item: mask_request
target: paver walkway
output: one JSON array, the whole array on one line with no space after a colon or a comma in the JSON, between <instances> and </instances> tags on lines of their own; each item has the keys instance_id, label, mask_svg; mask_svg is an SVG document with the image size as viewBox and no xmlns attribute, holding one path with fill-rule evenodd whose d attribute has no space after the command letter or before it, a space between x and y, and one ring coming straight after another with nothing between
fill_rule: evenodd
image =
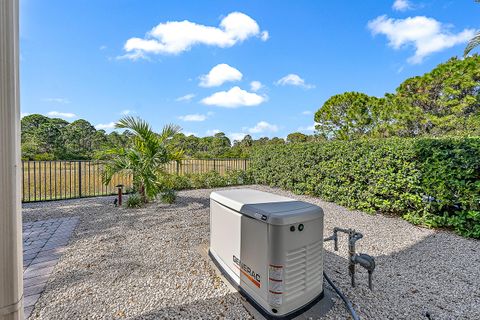
<instances>
[{"instance_id":1,"label":"paver walkway","mask_svg":"<svg viewBox=\"0 0 480 320\"><path fill-rule=\"evenodd\" d=\"M24 307L25 319L29 317L39 297L44 290L49 277L66 246L68 243L72 233L79 221L79 217L67 217L69 218L52 219L40 221L23 223L23 252L24 274Z\"/></svg>"}]
</instances>

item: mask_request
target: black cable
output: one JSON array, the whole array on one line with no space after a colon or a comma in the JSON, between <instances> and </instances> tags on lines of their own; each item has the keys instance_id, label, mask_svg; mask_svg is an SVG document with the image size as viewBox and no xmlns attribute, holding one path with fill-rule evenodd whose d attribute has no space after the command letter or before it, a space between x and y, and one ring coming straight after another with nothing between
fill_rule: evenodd
<instances>
[{"instance_id":1,"label":"black cable","mask_svg":"<svg viewBox=\"0 0 480 320\"><path fill-rule=\"evenodd\" d=\"M323 273L324 277L331 287L335 290L338 295L344 302L346 306L346 307L354 320L360 320L360 319L353 308L352 304L351 303L346 297L333 283L324 271Z\"/></svg>"}]
</instances>

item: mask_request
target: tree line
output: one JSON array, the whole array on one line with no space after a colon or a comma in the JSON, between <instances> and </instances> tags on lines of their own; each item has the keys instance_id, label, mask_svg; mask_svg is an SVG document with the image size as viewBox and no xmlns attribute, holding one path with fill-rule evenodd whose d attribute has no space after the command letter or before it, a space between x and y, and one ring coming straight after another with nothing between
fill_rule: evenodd
<instances>
[{"instance_id":1,"label":"tree line","mask_svg":"<svg viewBox=\"0 0 480 320\"><path fill-rule=\"evenodd\" d=\"M439 65L431 71L423 75L410 78L401 83L394 93L388 93L383 97L376 97L357 92L347 92L333 96L327 100L315 114L314 118L318 135L325 139L332 140L350 140L367 137L376 138L382 138L394 136L405 137L457 135L480 135L480 56L475 55L464 59L452 58L446 62Z\"/></svg>"},{"instance_id":2,"label":"tree line","mask_svg":"<svg viewBox=\"0 0 480 320\"><path fill-rule=\"evenodd\" d=\"M133 135L131 131L127 129L120 133L116 131L107 134L105 130L98 130L86 120L80 119L70 123L62 119L49 117L38 114L32 114L22 118L21 125L22 159L27 160L81 160L102 159L108 157L109 151L116 149L125 149L131 145ZM184 157L193 158L248 158L253 147L271 144L281 144L285 143L284 139L275 137L271 139L267 137L253 139L250 135L246 135L242 140L231 141L222 131L212 136L198 137L177 132L165 142L171 149L182 150ZM306 140L308 136L299 133L289 135L287 141L293 142Z\"/></svg>"},{"instance_id":3,"label":"tree line","mask_svg":"<svg viewBox=\"0 0 480 320\"><path fill-rule=\"evenodd\" d=\"M83 160L92 159L100 157L101 152L116 147L121 147L126 146L130 138L130 134L127 130L122 133L114 132L108 134L103 130L98 130L86 120L80 119L70 123L62 119L56 118L51 118L38 114L32 114L22 118L21 123L21 144L22 158L25 160Z\"/></svg>"}]
</instances>

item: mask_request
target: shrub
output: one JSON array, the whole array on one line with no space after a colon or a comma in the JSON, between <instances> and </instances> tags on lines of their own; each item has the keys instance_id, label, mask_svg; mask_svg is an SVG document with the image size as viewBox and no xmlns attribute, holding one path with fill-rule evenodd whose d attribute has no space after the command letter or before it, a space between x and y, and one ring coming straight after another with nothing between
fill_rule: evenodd
<instances>
[{"instance_id":1,"label":"shrub","mask_svg":"<svg viewBox=\"0 0 480 320\"><path fill-rule=\"evenodd\" d=\"M170 187L171 188L177 190L191 189L192 187L192 182L190 178L186 176L176 175L172 175L171 178L172 183Z\"/></svg>"},{"instance_id":2,"label":"shrub","mask_svg":"<svg viewBox=\"0 0 480 320\"><path fill-rule=\"evenodd\" d=\"M377 140L339 141L320 143L306 143L269 146L256 150L252 155L251 172L256 183L284 188L299 194L310 194L354 209L358 209L371 213L382 213L399 215L411 222L431 227L448 227L465 236L480 238L480 137L470 138L429 138L407 139L397 138Z\"/></svg>"},{"instance_id":3,"label":"shrub","mask_svg":"<svg viewBox=\"0 0 480 320\"><path fill-rule=\"evenodd\" d=\"M41 154L36 154L33 158L33 160L40 161L46 161L55 160L55 155L51 153L39 153Z\"/></svg>"},{"instance_id":4,"label":"shrub","mask_svg":"<svg viewBox=\"0 0 480 320\"><path fill-rule=\"evenodd\" d=\"M143 203L141 195L138 193L133 193L128 196L126 203L126 207L131 208L138 208L143 206Z\"/></svg>"},{"instance_id":5,"label":"shrub","mask_svg":"<svg viewBox=\"0 0 480 320\"><path fill-rule=\"evenodd\" d=\"M253 179L251 171L237 170L226 171L225 177L227 185L240 185L251 184L253 183Z\"/></svg>"},{"instance_id":6,"label":"shrub","mask_svg":"<svg viewBox=\"0 0 480 320\"><path fill-rule=\"evenodd\" d=\"M164 189L161 194L161 201L164 203L171 204L175 203L176 197L176 195L175 190L168 188L166 189Z\"/></svg>"},{"instance_id":7,"label":"shrub","mask_svg":"<svg viewBox=\"0 0 480 320\"><path fill-rule=\"evenodd\" d=\"M226 179L217 172L216 171L212 171L210 172L190 175L190 178L192 182L192 186L195 188L208 188L223 187L227 186L227 182Z\"/></svg>"},{"instance_id":8,"label":"shrub","mask_svg":"<svg viewBox=\"0 0 480 320\"><path fill-rule=\"evenodd\" d=\"M480 138L447 138L445 139L425 139L419 140L416 146L416 153L419 160L419 168L422 173L421 184L423 193L434 197L419 214L411 214L406 217L413 221L420 219L420 222L433 227L450 227L462 235L476 238L480 238Z\"/></svg>"}]
</instances>

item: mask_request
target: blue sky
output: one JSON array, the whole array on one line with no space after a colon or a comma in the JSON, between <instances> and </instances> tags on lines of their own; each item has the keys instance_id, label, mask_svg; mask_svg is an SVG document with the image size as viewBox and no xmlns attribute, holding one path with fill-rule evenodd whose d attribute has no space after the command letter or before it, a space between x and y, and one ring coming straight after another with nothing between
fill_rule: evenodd
<instances>
[{"instance_id":1,"label":"blue sky","mask_svg":"<svg viewBox=\"0 0 480 320\"><path fill-rule=\"evenodd\" d=\"M406 78L426 72L452 56L461 56L467 40L480 26L480 5L471 0L451 1L429 0L295 1L139 1L132 0L49 1L21 0L21 105L23 114L36 113L58 116L70 121L83 117L96 126L111 131L111 125L125 113L147 119L157 131L166 123L177 123L188 133L204 136L220 130L236 140L249 133L254 137L284 137L294 130L312 134L313 114L330 96L347 91L360 91L377 97L393 91Z\"/></svg>"}]
</instances>

